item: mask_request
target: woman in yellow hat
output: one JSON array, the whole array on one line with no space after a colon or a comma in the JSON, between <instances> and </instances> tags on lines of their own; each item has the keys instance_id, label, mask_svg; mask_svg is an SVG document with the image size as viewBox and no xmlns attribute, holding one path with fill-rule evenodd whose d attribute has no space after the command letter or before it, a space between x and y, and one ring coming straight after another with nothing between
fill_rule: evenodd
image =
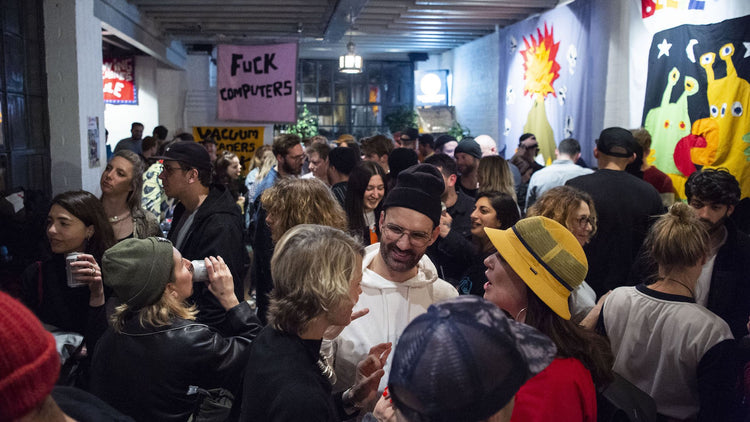
<instances>
[{"instance_id":1,"label":"woman in yellow hat","mask_svg":"<svg viewBox=\"0 0 750 422\"><path fill-rule=\"evenodd\" d=\"M595 333L585 330L570 320L568 301L571 292L582 283L588 269L587 261L580 243L569 230L557 222L545 217L531 217L520 221L508 230L484 229L498 252L485 259L487 279L484 297L504 310L517 320L536 328L551 338L558 348L557 358L543 371L526 383L517 394L512 421L596 421L596 389L603 387L611 381L612 355L607 340Z\"/></svg>"}]
</instances>

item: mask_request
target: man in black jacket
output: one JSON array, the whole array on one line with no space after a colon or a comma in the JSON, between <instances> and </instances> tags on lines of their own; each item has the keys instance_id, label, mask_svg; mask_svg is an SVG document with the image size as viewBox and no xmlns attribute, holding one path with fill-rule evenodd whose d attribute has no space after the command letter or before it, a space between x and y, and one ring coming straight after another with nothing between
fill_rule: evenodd
<instances>
[{"instance_id":1,"label":"man in black jacket","mask_svg":"<svg viewBox=\"0 0 750 422\"><path fill-rule=\"evenodd\" d=\"M706 169L691 174L686 183L685 190L689 205L695 209L700 219L708 229L711 241L710 251L696 286L695 297L697 303L703 305L726 321L737 339L747 335L747 319L750 314L750 283L747 278L750 271L750 237L737 229L733 221L729 219L740 199L740 187L737 179L725 169Z\"/></svg>"},{"instance_id":2,"label":"man in black jacket","mask_svg":"<svg viewBox=\"0 0 750 422\"><path fill-rule=\"evenodd\" d=\"M200 144L193 142L176 142L166 149L163 156L159 158L164 160L163 170L159 177L162 181L166 195L179 201L174 212L173 222L168 237L185 258L192 260L201 260L208 256L221 256L228 266L233 276L235 287L234 291L239 301L244 301L244 288L243 284L248 258L243 241L244 226L241 213L230 192L222 186L211 184L212 165L208 153ZM224 310L215 297L207 289L205 283L196 283L190 300L197 305L199 312L197 320L221 330L225 317Z\"/></svg>"},{"instance_id":3,"label":"man in black jacket","mask_svg":"<svg viewBox=\"0 0 750 422\"><path fill-rule=\"evenodd\" d=\"M599 169L593 173L569 179L565 184L579 189L591 195L594 201L598 221L596 235L584 248L590 269L586 278L599 298L609 290L628 284L628 275L652 223L652 218L663 213L661 198L653 186L625 171L626 166L635 160L635 149L637 144L630 131L617 127L611 127L603 130L597 140L594 155L598 162Z\"/></svg>"},{"instance_id":4,"label":"man in black jacket","mask_svg":"<svg viewBox=\"0 0 750 422\"><path fill-rule=\"evenodd\" d=\"M441 173L446 186L441 199L446 208L441 217L440 226L440 234L435 243L428 247L426 253L435 265L441 278L456 286L467 269L474 255L478 253L477 248L472 241L470 216L474 209L475 200L455 187L457 179L457 167L455 161L446 154L440 153L428 157L424 163L434 165Z\"/></svg>"}]
</instances>

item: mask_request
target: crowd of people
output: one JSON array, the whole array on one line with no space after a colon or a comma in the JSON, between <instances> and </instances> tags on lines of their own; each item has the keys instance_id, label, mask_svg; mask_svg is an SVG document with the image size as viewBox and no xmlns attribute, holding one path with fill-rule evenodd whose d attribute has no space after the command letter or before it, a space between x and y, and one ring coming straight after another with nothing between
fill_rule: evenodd
<instances>
[{"instance_id":1,"label":"crowd of people","mask_svg":"<svg viewBox=\"0 0 750 422\"><path fill-rule=\"evenodd\" d=\"M628 420L701 421L750 421L750 323L750 237L745 233L739 182L725 169L696 168L685 180L684 203L668 177L649 164L650 136L644 129L606 128L595 141L593 169L582 161L579 140L563 139L545 164L534 134L523 134L511 160L498 154L496 142L487 135L459 138L407 128L393 136L310 138L284 133L257 150L244 177L239 156L218 149L215 141L182 134L169 141L162 125L143 139L143 124L133 123L130 137L118 142L100 177L101 197L82 191L62 192L52 200L47 219L47 257L26 268L17 300L0 291L0 337L5 351L0 359L0 420L247 421L571 421Z\"/></svg>"}]
</instances>

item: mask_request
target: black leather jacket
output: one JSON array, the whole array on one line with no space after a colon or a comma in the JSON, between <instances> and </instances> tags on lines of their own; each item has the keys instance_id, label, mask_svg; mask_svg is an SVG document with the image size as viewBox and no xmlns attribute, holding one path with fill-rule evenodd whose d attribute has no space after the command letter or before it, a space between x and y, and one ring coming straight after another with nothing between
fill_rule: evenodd
<instances>
[{"instance_id":1,"label":"black leather jacket","mask_svg":"<svg viewBox=\"0 0 750 422\"><path fill-rule=\"evenodd\" d=\"M231 271L234 282L234 291L239 301L244 300L244 286L243 282L249 260L244 243L244 221L239 207L226 187L221 185L212 185L207 197L195 213L193 222L182 247L178 248L184 258L191 260L201 260L208 256L221 256ZM232 335L224 323L225 313L220 303L208 289L206 283L194 283L193 294L189 300L198 306L197 321L218 329L222 334ZM176 245L177 232L176 224L185 212L185 207L180 203L175 207L173 223L168 239Z\"/></svg>"},{"instance_id":2,"label":"black leather jacket","mask_svg":"<svg viewBox=\"0 0 750 422\"><path fill-rule=\"evenodd\" d=\"M159 327L141 326L137 317L127 320L121 333L115 333L111 327L99 341L93 359L91 374L91 391L121 412L139 421L186 421L199 404L199 395L191 392L197 387L205 390L222 387L236 393L241 385L241 377L248 360L251 342L260 331L261 325L247 303L243 302L226 312L226 322L236 335L232 337L225 337L206 325L183 319L175 320L171 325Z\"/></svg>"}]
</instances>

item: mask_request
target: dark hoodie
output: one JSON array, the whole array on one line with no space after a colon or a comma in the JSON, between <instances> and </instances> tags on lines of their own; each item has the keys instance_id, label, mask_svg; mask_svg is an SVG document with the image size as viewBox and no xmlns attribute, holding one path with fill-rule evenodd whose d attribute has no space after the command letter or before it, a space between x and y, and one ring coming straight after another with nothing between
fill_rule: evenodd
<instances>
[{"instance_id":1,"label":"dark hoodie","mask_svg":"<svg viewBox=\"0 0 750 422\"><path fill-rule=\"evenodd\" d=\"M244 279L248 257L243 240L244 227L241 212L232 195L224 186L212 185L207 197L197 210L193 222L180 251L184 258L191 260L203 259L208 256L221 256L224 260L232 273L236 295L241 303L244 299ZM197 321L216 328L223 332L222 325L225 319L225 311L220 303L208 289L206 283L195 283L190 301L196 304L199 311ZM186 210L182 203L176 206L174 213L174 222L179 221ZM174 243L177 236L174 223L167 238Z\"/></svg>"}]
</instances>

